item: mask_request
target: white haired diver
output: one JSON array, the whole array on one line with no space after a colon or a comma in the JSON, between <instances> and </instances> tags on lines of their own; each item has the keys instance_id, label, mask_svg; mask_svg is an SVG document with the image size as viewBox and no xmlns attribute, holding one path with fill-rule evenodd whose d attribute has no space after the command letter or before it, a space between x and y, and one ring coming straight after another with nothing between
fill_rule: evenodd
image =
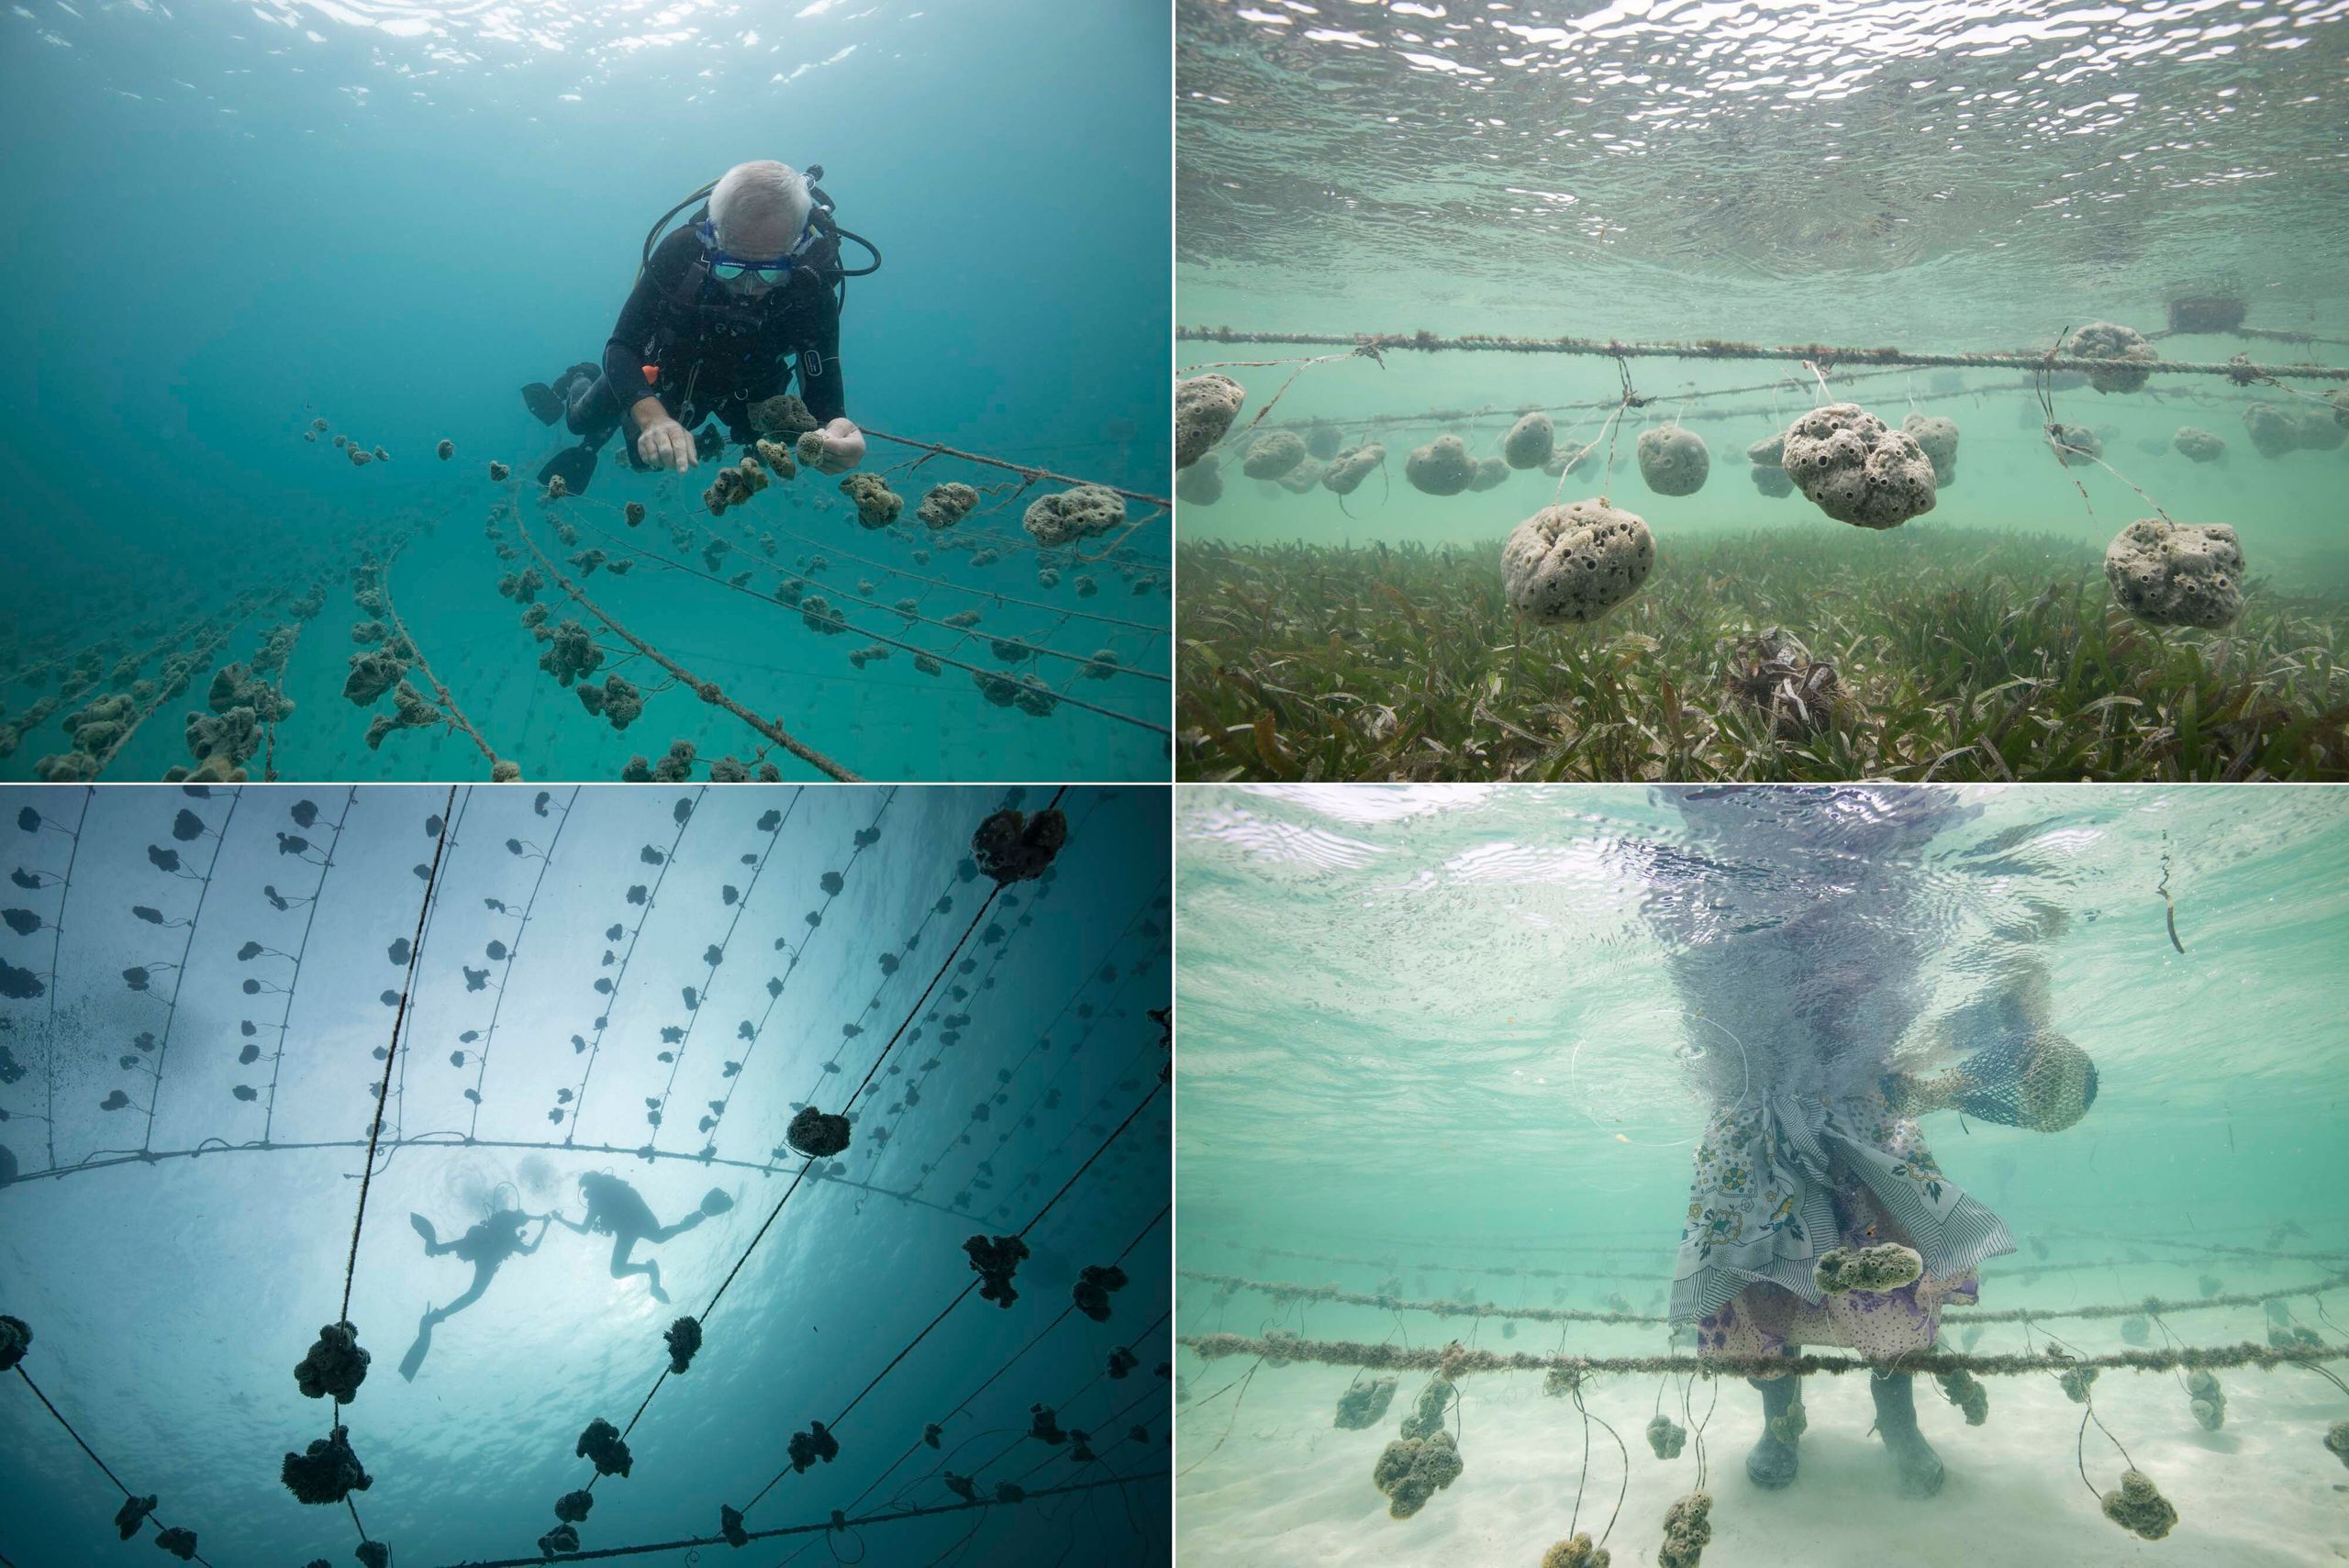
<instances>
[{"instance_id":1,"label":"white haired diver","mask_svg":"<svg viewBox=\"0 0 2349 1568\"><path fill-rule=\"evenodd\" d=\"M625 423L629 428L624 450L633 467L684 472L729 440L747 446L761 434L797 435L791 423L819 432L823 450L813 465L828 473L846 473L863 460L865 438L846 415L838 331L848 278L869 275L881 266L877 249L837 223L817 164L803 173L773 160L740 163L663 214L646 236L639 274L597 363L575 363L551 384L534 382L521 390L527 406L545 425L562 420L579 441L557 453L538 474L542 485L559 478L569 494L586 491L602 446ZM792 391L796 378L798 404L777 428L754 427L752 410ZM841 258L844 238L870 252L870 264L848 269ZM669 223L695 202L704 203L687 223L662 236Z\"/></svg>"}]
</instances>

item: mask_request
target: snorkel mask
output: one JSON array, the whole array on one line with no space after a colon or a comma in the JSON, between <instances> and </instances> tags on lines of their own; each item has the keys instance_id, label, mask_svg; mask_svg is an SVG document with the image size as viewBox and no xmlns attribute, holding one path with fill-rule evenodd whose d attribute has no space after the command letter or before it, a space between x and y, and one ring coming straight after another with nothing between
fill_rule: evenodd
<instances>
[{"instance_id":1,"label":"snorkel mask","mask_svg":"<svg viewBox=\"0 0 2349 1568\"><path fill-rule=\"evenodd\" d=\"M711 276L730 284L748 278L772 288L785 284L819 238L812 212L791 249L777 257L746 258L731 255L718 247L714 222L705 218L693 226L707 257Z\"/></svg>"}]
</instances>

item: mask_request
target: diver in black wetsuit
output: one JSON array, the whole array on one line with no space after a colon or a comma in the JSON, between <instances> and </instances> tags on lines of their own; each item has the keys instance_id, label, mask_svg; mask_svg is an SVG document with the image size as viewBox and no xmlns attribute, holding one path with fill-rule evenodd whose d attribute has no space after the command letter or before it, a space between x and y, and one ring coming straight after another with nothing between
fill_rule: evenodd
<instances>
[{"instance_id":1,"label":"diver in black wetsuit","mask_svg":"<svg viewBox=\"0 0 2349 1568\"><path fill-rule=\"evenodd\" d=\"M453 1242L440 1242L430 1222L419 1214L411 1213L411 1224L425 1242L427 1257L452 1253L475 1266L471 1287L443 1308L429 1308L423 1314L417 1337L399 1367L400 1375L412 1382L430 1347L433 1328L479 1300L505 1261L509 1257L534 1253L545 1237L547 1223L557 1216L530 1216L517 1208L495 1207L486 1218ZM541 1225L538 1239L527 1243L522 1242L523 1227L534 1218Z\"/></svg>"},{"instance_id":2,"label":"diver in black wetsuit","mask_svg":"<svg viewBox=\"0 0 2349 1568\"><path fill-rule=\"evenodd\" d=\"M556 454L538 474L541 484L560 476L569 493L585 492L603 444L625 424L624 449L633 467L685 471L707 454L693 433L705 418L716 419L737 444L754 440L751 406L791 389L796 369L799 396L823 434L824 453L813 466L827 473L845 473L863 461L865 439L846 415L838 346L843 280L878 268L844 269L829 202L812 183L820 168L803 175L778 162L738 164L707 190L709 201L693 221L653 246L604 350L602 364L575 363L551 384L534 383L523 389L524 401L543 424L562 419L581 442Z\"/></svg>"}]
</instances>

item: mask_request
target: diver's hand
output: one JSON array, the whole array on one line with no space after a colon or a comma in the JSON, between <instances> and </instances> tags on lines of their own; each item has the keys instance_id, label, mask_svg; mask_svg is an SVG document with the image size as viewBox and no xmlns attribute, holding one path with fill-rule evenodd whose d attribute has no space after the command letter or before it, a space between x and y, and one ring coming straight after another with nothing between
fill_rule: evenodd
<instances>
[{"instance_id":1,"label":"diver's hand","mask_svg":"<svg viewBox=\"0 0 2349 1568\"><path fill-rule=\"evenodd\" d=\"M650 420L640 418L637 447L639 458L649 466L670 468L678 473L684 473L698 460L694 436L656 403Z\"/></svg>"},{"instance_id":2,"label":"diver's hand","mask_svg":"<svg viewBox=\"0 0 2349 1568\"><path fill-rule=\"evenodd\" d=\"M823 428L821 434L823 448L822 455L814 465L818 471L828 474L844 473L859 466L865 458L866 443L864 436L853 422L844 417L835 418Z\"/></svg>"}]
</instances>

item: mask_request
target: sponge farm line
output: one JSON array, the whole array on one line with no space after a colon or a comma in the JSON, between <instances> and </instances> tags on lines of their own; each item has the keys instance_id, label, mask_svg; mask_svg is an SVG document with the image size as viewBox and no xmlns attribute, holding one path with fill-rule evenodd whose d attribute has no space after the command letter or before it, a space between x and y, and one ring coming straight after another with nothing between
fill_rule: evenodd
<instances>
[{"instance_id":1,"label":"sponge farm line","mask_svg":"<svg viewBox=\"0 0 2349 1568\"><path fill-rule=\"evenodd\" d=\"M1386 1312L1419 1312L1436 1316L1539 1322L1579 1322L1650 1327L1669 1325L1668 1316L1621 1309L1588 1309L1526 1305L1511 1306L1479 1300L1411 1299L1389 1291L1358 1292L1333 1285L1264 1281L1216 1272L1183 1269L1179 1276L1216 1287L1219 1301L1242 1290L1264 1294L1275 1307L1317 1301L1369 1307ZM1956 1309L1967 1324L2073 1318L2091 1319L2143 1318L2198 1310L2253 1306L2303 1297L2349 1286L2349 1273L2271 1290L2236 1293L2216 1292L2198 1296L2169 1299L2151 1296L2124 1302L1995 1310ZM2281 1338L2297 1343L2297 1337L2285 1333Z\"/></svg>"},{"instance_id":2,"label":"sponge farm line","mask_svg":"<svg viewBox=\"0 0 2349 1568\"><path fill-rule=\"evenodd\" d=\"M1182 1473L1186 1475L1220 1449L1256 1376L1264 1370L1307 1363L1348 1368L1357 1374L1340 1394L1331 1425L1341 1430L1369 1429L1388 1414L1401 1373L1430 1373L1401 1423L1400 1435L1379 1451L1369 1476L1397 1520L1415 1516L1465 1473L1463 1382L1472 1374L1542 1373L1544 1395L1569 1399L1583 1426L1584 1455L1567 1535L1545 1551L1542 1568L1604 1568L1606 1546L1628 1495L1631 1460L1620 1434L1586 1399L1602 1373L1628 1373L1661 1379L1645 1436L1657 1462L1676 1461L1694 1435L1695 1488L1668 1506L1657 1563L1695 1568L1712 1534L1706 1427L1718 1402L1719 1378L1740 1374L1774 1379L1861 1373L1906 1387L1916 1373L1929 1374L1970 1427L1986 1425L1991 1407L1982 1376L2051 1373L2071 1402L2084 1407L2075 1448L2080 1480L2107 1519L2145 1540L2165 1540L2179 1515L2096 1410L2095 1384L2103 1371L2178 1373L2190 1418L2206 1432L2225 1425L2227 1399L2215 1373L2227 1370L2301 1368L2348 1395L2349 1386L2321 1363L2349 1358L2349 1347L2320 1342L2188 1346L2162 1326L2167 1347L2090 1354L2046 1333L2047 1345L2009 1354L1973 1354L1931 1350L1882 1358L1820 1353L1693 1354L1601 1357L1496 1352L1454 1341L1442 1347L1318 1340L1275 1329L1256 1337L1225 1333L1179 1335L1177 1343L1205 1362L1246 1357L1248 1369L1199 1400L1177 1399L1194 1415L1232 1393L1224 1432ZM1623 1459L1616 1507L1596 1541L1576 1528L1588 1479L1593 1422L1613 1438ZM2117 1486L2101 1492L2086 1469L2086 1431L2093 1422L2125 1465ZM1808 1424L1798 1380L1785 1415L1771 1417L1769 1434L1789 1447L1798 1445ZM2335 1420L2321 1438L2327 1452L2349 1464L2349 1420ZM1713 1385L1713 1397L1699 1413L1692 1396L1699 1379ZM1666 1413L1665 1399L1676 1378L1680 1420Z\"/></svg>"},{"instance_id":3,"label":"sponge farm line","mask_svg":"<svg viewBox=\"0 0 2349 1568\"><path fill-rule=\"evenodd\" d=\"M849 474L839 485L853 511L818 495L811 512L846 511L864 530L905 548L910 565L850 550L783 528L761 492L797 477L803 457L790 441L805 412L763 406L754 413L766 436L702 493L711 525L699 533L679 519L663 519L674 552L645 549L638 540L649 509L569 495L560 479L529 493L505 462L488 464L501 495L484 528L500 563L499 593L522 606L522 626L542 648L539 666L578 696L586 714L624 732L653 696L680 686L740 720L760 739L748 762L727 756L706 762L715 781L782 776L766 756L777 749L833 779L855 780L859 773L663 651L585 592L588 576L672 575L755 599L824 638L852 634L863 640L847 656L857 671L902 653L918 673L937 677L950 667L969 676L983 701L1043 719L1063 706L1164 737L1163 696L1123 706L1109 699L1113 687L1163 693L1172 676L1150 666L1166 648L1167 626L1088 608L1107 574L1124 580L1133 596L1171 593L1171 574L1141 565L1123 545L1136 532L1170 514L1164 498L907 438L867 433L913 450L903 462ZM405 623L389 611L388 572L397 546L372 574L362 566L358 607L383 619L354 624L353 640L376 651L354 655L346 697L365 708L391 691L395 707L369 731L373 748L395 729L446 725L470 739L497 780L519 779L522 771L468 719L449 686L433 675ZM1030 561L1041 589L1058 589L1066 576L1074 603L1051 603L923 571L941 551L964 551L972 568ZM1001 485L932 484L915 511L923 531L904 521L905 501L888 484L941 457L1012 473ZM1019 536L975 526L1047 482L1070 485L1029 503ZM639 757L621 776L683 778L701 761L674 744L660 764ZM995 606L1051 618L1043 628L998 637L976 629ZM607 648L577 619L554 620L537 595L550 584L616 644ZM807 549L771 587L753 587L757 569L736 561L776 561L786 541ZM529 494L541 502L546 529L567 556L560 562L522 516ZM835 558L870 572L852 590L823 580ZM623 672L638 659L657 667L660 677L640 686ZM433 693L429 698L403 679L412 664ZM1056 682L1039 677L1030 665L1069 666ZM1093 645L1082 651L1057 645L1064 630ZM912 591L885 603L879 595L891 584ZM1103 692L1100 700L1078 694L1079 681ZM1156 509L1130 519L1129 503ZM1114 535L1090 553L1085 542Z\"/></svg>"},{"instance_id":4,"label":"sponge farm line","mask_svg":"<svg viewBox=\"0 0 2349 1568\"><path fill-rule=\"evenodd\" d=\"M980 972L975 948L996 947L986 976L1018 946L1015 929L984 924L991 912L1009 913L1021 895L1013 890L1019 884L1041 883L1034 891L1039 899L1052 892L1052 865L1073 831L1058 807L1066 790L1055 793L1051 806L1030 815L1007 805L980 824L972 840L966 873L957 873L956 883L985 876L992 885L912 1003L878 1049L861 1079L841 1103L843 1114L826 1114L814 1102L820 1077L812 1085L785 1140L789 1149L777 1148L776 1162L788 1152L803 1157L787 1186L699 1315L679 1318L663 1335L668 1364L653 1381L625 1429L617 1429L599 1416L587 1426L578 1443L578 1457L591 1460L595 1472L584 1487L566 1494L554 1506L559 1524L539 1541L540 1556L494 1560L512 1563L538 1562L553 1555L620 1556L724 1541L738 1547L753 1538L744 1521L785 1475L804 1473L814 1463L829 1463L841 1451L835 1430L974 1291L1008 1309L1019 1296L1012 1284L1019 1263L1029 1255L1025 1240L1115 1147L1130 1164L1134 1151L1130 1141L1119 1144L1135 1124L1158 1102L1171 1070L1163 1062L1147 1091L1140 1095L1112 1129L1107 1127L1111 1095L1104 1093L1090 1130L1101 1134L1099 1141L1015 1232L993 1236L982 1231L963 1244L975 1275L829 1422L811 1422L806 1430L794 1433L788 1445L789 1462L739 1511L729 1505L720 1505L718 1534L682 1543L649 1543L582 1552L576 1526L588 1516L595 1483L607 1474L627 1477L633 1468L626 1440L666 1381L685 1372L703 1345L703 1328L802 1184L841 1172L841 1157L852 1142L850 1115L909 1035L918 1040L918 1019L946 1026L939 1040L951 1048L957 1029L969 1020L963 1015L946 1015L945 1003L931 1006L951 975L970 978ZM944 1468L971 1442L992 1433L964 1439L950 1452L944 1444L945 1426L1074 1313L1106 1322L1114 1311L1112 1296L1127 1283L1119 1263L1168 1218L1171 1206L1163 1206L1108 1264L1087 1265L1074 1284L1069 1304L941 1420L931 1422L849 1507L856 1507L925 1445L943 1454L928 1474L900 1484L896 1496L885 1510L851 1518L846 1509L834 1510L823 1524L777 1527L759 1533L763 1537L818 1532L823 1540L863 1526L969 1510L974 1515L973 1536L994 1507L1108 1486L1121 1487L1162 1474L1146 1469L1120 1473L1111 1470L1105 1456L1129 1443L1141 1449L1154 1440L1148 1426L1141 1420L1126 1426L1112 1439L1096 1443L1090 1433L1057 1426L1056 1415L1104 1380L1123 1380L1143 1362L1133 1347L1155 1333L1166 1321L1165 1314L1113 1351L1092 1379L1050 1406L1031 1405L1030 1429L966 1475ZM385 1134L391 1132L391 1146L423 1146L434 1140L425 1136L403 1140L391 1124L399 1098L395 1095L395 1083L405 1096L407 1068L415 1053L408 1037L412 1001L442 901L439 897L447 856L457 847L474 792L467 788L462 804L455 785L424 825L434 843L432 861L416 868L425 884L411 937L392 943L391 961L400 967L403 984L383 998L394 1013L387 1043L372 1053L384 1063L377 1084L338 1319L321 1331L296 1371L296 1382L306 1396L332 1400L328 1436L310 1441L306 1454L286 1453L283 1482L301 1503L328 1505L341 1503L349 1514L359 1539L357 1555L364 1568L384 1568L389 1560L389 1545L369 1534L351 1495L372 1485L350 1440L340 1410L357 1398L367 1373L368 1354L348 1313L372 1179L391 1155L385 1152ZM202 873L182 864L177 851L150 845L150 857L158 871L177 880L201 883L184 924L189 933L178 962L153 970L141 966L125 973L132 991L151 992L167 973L172 984L164 1018L164 1038L156 1043L154 1068L147 1069L135 1058L126 1060L125 1071L138 1068L153 1081L146 1109L151 1143L153 1099L161 1094L167 1059L171 1017L177 1012L177 986L219 858L219 848L231 829L240 795L234 796L216 826L190 807L179 808L171 835L180 844L195 844L208 836L215 840L207 867ZM116 1523L124 1540L150 1523L157 1530L158 1544L184 1560L210 1562L197 1555L195 1533L187 1528L164 1526L154 1518L159 1500L126 1486L24 1368L35 1330L20 1318L0 1317L0 1372L13 1369L82 1450L125 1496ZM82 808L72 828L28 806L17 822L23 831L38 840L51 831L72 835L66 871L53 878L20 870L19 884L60 890L55 910L46 918L60 929L79 836L84 829L93 792L83 791ZM146 1162L173 1156L154 1152L144 1143L139 1151L104 1151L91 1160L58 1166L54 1156L54 1036L49 1040L52 1169L35 1175L69 1173L103 1163ZM239 950L239 962L260 960L293 965L284 984L250 979L243 987L249 996L293 990L299 973L302 952L286 953L249 941ZM320 877L306 899L313 916L334 862L303 836L278 831L280 853L318 866ZM1141 1392L1093 1426L1106 1435L1142 1405L1164 1400L1171 1367L1161 1362L1153 1378L1137 1379ZM1007 1459L1030 1440L1046 1444L1046 1457L1016 1478L992 1481L992 1495L982 1496L979 1474ZM1048 1465L1072 1461L1086 1469L1099 1464L1103 1478L1041 1486L1031 1494L1021 1483ZM507 852L519 861L540 860L529 904L534 904L546 862L553 857L561 824L544 849L510 836L506 842ZM671 861L704 795L679 796L672 813L678 829L666 853L648 845L644 859ZM587 1060L576 1092L562 1091L551 1120L563 1120L563 1107L581 1101L601 1044L607 1014L596 1020L596 1049L584 1051ZM905 1506L906 1494L942 1474L943 1487L961 1499L960 1505ZM1171 1021L1165 1013L1153 1014L1159 1039L1139 1042L1135 1052L1138 1066L1155 1055L1163 1058L1171 1037ZM295 802L288 815L304 834L318 830L319 808L308 800ZM791 809L770 810L757 824L771 847L790 817ZM868 1155L885 1159L892 1129L884 1127L861 1136ZM651 1160L661 1152L651 1146L662 1124L661 1100L649 1100L648 1121L654 1129L645 1148L630 1151ZM626 973L596 982L599 1009L607 1009ZM1153 929L1140 910L1105 951L1115 951L1128 935ZM827 1067L838 1069L850 1042L865 1032L861 1023L842 1028L842 1043ZM729 885L725 901L732 909L725 940L730 940L748 895L737 896ZM509 962L521 942L518 926L512 942L492 941L491 958ZM854 837L858 851L879 840L879 815ZM968 1207L976 1191L993 1184L972 1176L957 1197L956 1207ZM1115 971L1105 960L1077 988L1108 983ZM685 1029L663 1032L678 1049L665 1053L674 1062L688 1044ZM885 973L894 973L919 940L919 929L896 956L899 963L884 963ZM888 1108L900 1113L919 1102L918 1089L902 1090L900 1101ZM1015 1195L1045 1181L1041 1162L1013 1191ZM641 907L648 920L654 900L640 885L629 901ZM542 817L555 811L551 792L540 792L533 811ZM951 894L941 894L930 907L930 917L947 913L952 906ZM1081 1008L1089 1034L1108 1009ZM713 973L723 960L725 942L712 943L708 963ZM1039 1087L1033 1106L1058 1102L1047 1084ZM828 896L837 895L843 877L829 873L824 879ZM9 990L17 996L38 995L12 974ZM237 1099L250 1104L259 1098L250 1085L238 1085ZM715 1103L701 1129L707 1134L724 1113ZM109 1095L105 1109L129 1108L123 1093ZM293 903L273 886L266 891L283 912ZM799 952L822 929L820 920L811 920ZM878 988L861 1016L870 1016L883 1006ZM987 1121L986 1101L974 1107L971 1121ZM784 977L769 981L769 998L780 997ZM259 1058L258 1044L249 1047L242 1062L251 1066ZM714 1139L705 1145L701 1159L716 1163ZM451 1061L461 1072L467 1065L467 1052L457 1051ZM158 911L150 924L182 924ZM297 1144L245 1144L246 1148L290 1149ZM1055 1153L1074 1135L1078 1121L1063 1133ZM15 1184L13 1170L0 1171L0 1184ZM918 1084L940 1064L936 1060L924 1064ZM743 1031L754 1048L757 1032L746 1019ZM12 1062L11 1083L23 1076L22 1064ZM548 1148L596 1150L569 1141ZM956 999L971 993L959 984L950 988ZM340 842L340 822L334 823L329 845ZM204 1146L186 1151L189 1158L215 1151ZM343 797L346 815L357 793L351 790ZM689 1011L696 1009L694 990L685 991ZM202 802L211 796L200 787L192 797ZM997 1213L1010 1213L1010 1199L997 1206ZM491 1002L491 1029L495 1028L496 1002ZM485 1058L495 1040L483 1043L480 1056ZM976 1169L990 1173L993 1166L984 1158ZM1066 1004L1052 1027L1071 1010ZM259 1033L249 1020L248 1039ZM1009 1072L998 1078L1008 1090ZM493 908L505 908L495 898L488 901ZM785 973L796 970L798 952ZM794 793L794 810L804 791ZM632 956L635 945L632 935L627 946ZM465 1096L479 1106L474 1091ZM462 1141L489 1143L468 1136ZM771 1175L784 1171L763 1166Z\"/></svg>"},{"instance_id":5,"label":"sponge farm line","mask_svg":"<svg viewBox=\"0 0 2349 1568\"><path fill-rule=\"evenodd\" d=\"M1913 368L1985 368L2088 374L2108 368L2101 355L2007 350L1945 352L1819 344L1771 345L1711 339L1664 341L1607 339L1564 336L1546 339L1476 334L1446 337L1428 331L1343 334L1177 326L1176 340L1223 344L1337 348L1375 359L1400 350L1552 354L1617 359L1663 358L1807 362L1818 365L1891 365ZM2285 378L2349 382L2349 367L2305 363L2263 364L2241 356L2223 361L2165 361L2149 356L2140 361L2152 373L2220 376L2243 384ZM2132 333L2140 343L2152 339Z\"/></svg>"}]
</instances>

